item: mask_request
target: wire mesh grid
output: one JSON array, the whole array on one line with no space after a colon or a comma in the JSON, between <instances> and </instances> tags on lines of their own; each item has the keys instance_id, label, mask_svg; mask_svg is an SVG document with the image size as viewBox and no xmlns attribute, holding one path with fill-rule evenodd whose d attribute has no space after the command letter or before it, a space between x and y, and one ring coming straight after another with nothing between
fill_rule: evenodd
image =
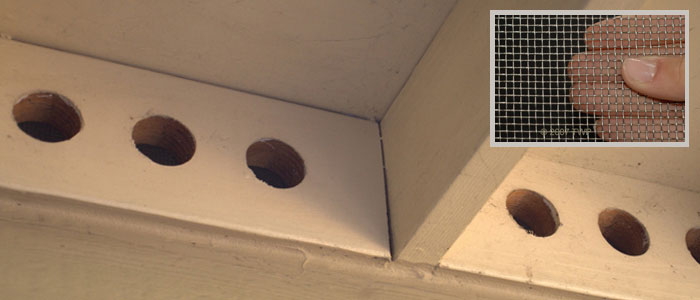
<instances>
[{"instance_id":1,"label":"wire mesh grid","mask_svg":"<svg viewBox=\"0 0 700 300\"><path fill-rule=\"evenodd\" d=\"M680 15L629 16L599 15L495 15L495 70L495 74L494 133L496 142L680 142L685 140L685 103L652 99L636 93L625 84L620 74L623 60L628 57L641 56L683 56L685 52L685 17Z\"/></svg>"}]
</instances>

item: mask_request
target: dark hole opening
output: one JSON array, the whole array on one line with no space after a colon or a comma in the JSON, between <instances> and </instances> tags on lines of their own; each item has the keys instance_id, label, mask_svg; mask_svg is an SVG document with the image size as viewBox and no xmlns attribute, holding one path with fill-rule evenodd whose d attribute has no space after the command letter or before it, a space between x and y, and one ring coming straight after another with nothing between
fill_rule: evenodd
<instances>
[{"instance_id":1,"label":"dark hole opening","mask_svg":"<svg viewBox=\"0 0 700 300\"><path fill-rule=\"evenodd\" d=\"M507 197L506 202L506 207L515 221L519 225L529 233L541 237L545 237L550 236L555 233L560 224L559 220L558 213L551 202L537 192L525 189L513 190Z\"/></svg>"},{"instance_id":2,"label":"dark hole opening","mask_svg":"<svg viewBox=\"0 0 700 300\"><path fill-rule=\"evenodd\" d=\"M283 142L275 139L262 139L250 145L246 153L246 159L248 167L252 170L256 177L260 180L275 188L290 188L299 184L304 178L306 172L304 162L300 155L290 146Z\"/></svg>"},{"instance_id":3,"label":"dark hole opening","mask_svg":"<svg viewBox=\"0 0 700 300\"><path fill-rule=\"evenodd\" d=\"M36 139L41 141L54 143L69 140L79 132L82 126L81 117L76 107L66 98L58 94L46 92L40 92L31 94L23 98L14 105L13 110L13 115L18 126L24 133Z\"/></svg>"},{"instance_id":4,"label":"dark hole opening","mask_svg":"<svg viewBox=\"0 0 700 300\"><path fill-rule=\"evenodd\" d=\"M141 120L135 124L132 133L132 137L136 147L141 153L156 163L167 166L175 166L183 164L190 160L193 156L195 151L195 141L193 136L187 128L178 121L169 117L161 116L152 116Z\"/></svg>"},{"instance_id":5,"label":"dark hole opening","mask_svg":"<svg viewBox=\"0 0 700 300\"><path fill-rule=\"evenodd\" d=\"M599 214L599 227L602 234L608 243L617 250L627 255L636 256L644 254L648 250L650 242L648 234L643 224L637 220L634 216L623 210L612 208L608 208Z\"/></svg>"}]
</instances>

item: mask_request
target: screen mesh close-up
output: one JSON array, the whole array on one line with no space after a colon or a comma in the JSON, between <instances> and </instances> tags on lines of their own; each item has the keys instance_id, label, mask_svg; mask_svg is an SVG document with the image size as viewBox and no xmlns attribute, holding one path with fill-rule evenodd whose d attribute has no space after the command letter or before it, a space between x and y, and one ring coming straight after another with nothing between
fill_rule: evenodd
<instances>
[{"instance_id":1,"label":"screen mesh close-up","mask_svg":"<svg viewBox=\"0 0 700 300\"><path fill-rule=\"evenodd\" d=\"M605 15L496 15L494 19L494 99L492 110L494 124L492 133L496 142L683 142L685 138L685 122L686 112L684 99L664 99L652 98L631 88L623 80L622 65L626 58L659 57L685 59L685 15L627 15L623 16Z\"/></svg>"}]
</instances>

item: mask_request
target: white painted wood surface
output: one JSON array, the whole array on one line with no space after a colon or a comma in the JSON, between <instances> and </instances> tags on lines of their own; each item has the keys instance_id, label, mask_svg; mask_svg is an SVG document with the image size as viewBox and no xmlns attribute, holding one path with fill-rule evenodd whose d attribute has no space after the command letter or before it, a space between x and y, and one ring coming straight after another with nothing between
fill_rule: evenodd
<instances>
[{"instance_id":1,"label":"white painted wood surface","mask_svg":"<svg viewBox=\"0 0 700 300\"><path fill-rule=\"evenodd\" d=\"M684 238L687 230L700 224L700 153L691 141L691 148L627 148L623 149L551 148L531 148L494 193L441 261L440 266L476 273L611 298L630 299L695 299L700 293L700 268L687 250ZM514 188L528 188L543 193L556 207L563 225L552 237L540 238L528 234L514 222L505 207L505 197ZM647 253L637 257L627 256L612 248L601 235L597 222L598 213L608 207L615 207L627 210L634 215L645 225L651 240L651 246ZM700 4L696 1L628 1L614 4L603 1L590 1L587 9L696 9ZM698 81L696 67L699 58L691 55L691 98ZM698 18L691 13L690 27L691 42L699 38L693 27ZM691 99L689 110L691 117L700 112L698 102ZM700 135L700 126L691 121L690 137Z\"/></svg>"},{"instance_id":2,"label":"white painted wood surface","mask_svg":"<svg viewBox=\"0 0 700 300\"><path fill-rule=\"evenodd\" d=\"M700 147L692 146L688 148L643 148L623 149L617 148L613 149L591 148L531 148L527 152L541 159L548 160L561 164L574 166L642 180L680 189L700 192ZM700 102L691 103L692 111L700 114ZM693 125L691 129L691 135L700 134L698 127Z\"/></svg>"},{"instance_id":3,"label":"white painted wood surface","mask_svg":"<svg viewBox=\"0 0 700 300\"><path fill-rule=\"evenodd\" d=\"M162 72L293 102L371 119L381 119L410 74L454 4L456 0L301 0L293 1L281 0L243 1L221 0L196 1L182 0L132 1L42 0L38 1L0 1L0 32L11 35L18 40Z\"/></svg>"},{"instance_id":4,"label":"white painted wood surface","mask_svg":"<svg viewBox=\"0 0 700 300\"><path fill-rule=\"evenodd\" d=\"M700 193L675 188L612 174L556 163L526 154L490 198L439 264L443 267L555 288L616 299L696 299L700 292L700 267L686 247L685 234L691 228L700 225ZM543 238L529 234L514 221L505 207L506 197L509 192L519 188L531 189L545 196L556 207L562 225L552 236ZM634 215L645 226L650 238L650 249L642 256L628 256L612 248L602 236L598 226L598 213L609 207L623 209Z\"/></svg>"},{"instance_id":5,"label":"white painted wood surface","mask_svg":"<svg viewBox=\"0 0 700 300\"><path fill-rule=\"evenodd\" d=\"M6 40L0 40L0 109L0 141L0 185L14 189L39 192L205 224L259 234L341 248L373 256L389 257L389 250L380 144L376 123L273 100L146 71ZM68 142L47 143L36 140L21 132L11 114L13 105L21 96L37 90L55 91L69 98L79 108L84 122L83 129ZM137 151L131 138L132 126L145 116L162 114L175 118L189 128L196 140L196 152L190 161L181 166L169 167L156 164ZM247 166L245 152L250 143L262 138L277 138L291 145L304 158L307 174L302 183L292 189L275 189L256 179Z\"/></svg>"},{"instance_id":6,"label":"white painted wood surface","mask_svg":"<svg viewBox=\"0 0 700 300\"><path fill-rule=\"evenodd\" d=\"M401 299L512 299L516 300L579 299L594 299L578 294L428 266L391 262L386 258L375 258L346 251L291 241L274 239L129 211L88 204L58 197L16 192L0 188L0 284L0 299L168 299Z\"/></svg>"},{"instance_id":7,"label":"white painted wood surface","mask_svg":"<svg viewBox=\"0 0 700 300\"><path fill-rule=\"evenodd\" d=\"M542 1L536 2L514 1L496 1L482 2L461 1L456 6L404 88L381 123L385 155L388 194L394 256L398 259L431 264L437 263L521 156L526 149L496 149L488 147L489 101L489 9L576 9L584 6L585 1Z\"/></svg>"},{"instance_id":8,"label":"white painted wood surface","mask_svg":"<svg viewBox=\"0 0 700 300\"><path fill-rule=\"evenodd\" d=\"M392 213L395 242L404 240L400 262L389 262L376 124L365 122L166 76L0 40L0 109L8 112L0 124L3 134L0 149L0 186L69 197L23 194L0 187L0 241L0 275L11 280L0 282L0 298L35 298L106 299L140 298L157 299L223 298L448 299L588 299L577 292L605 297L684 299L698 294L698 266L686 250L683 238L688 226L698 223L697 147L670 151L663 149L592 151L588 150L533 149L521 160L522 151L489 149L480 133L483 105L459 100L487 98L480 72L482 48L474 48L482 31L473 31L465 38L455 27L469 28L489 11L462 3L467 19L453 22L427 55L395 104L394 123L384 122L384 143L395 167L388 169L390 194L405 196L389 200L402 207ZM8 111L20 95L40 88L62 92L78 105L86 121L85 129L69 142L50 145L33 140L18 130ZM155 165L135 150L130 140L130 128L140 117L156 113L170 114L188 126L198 140L194 160L176 169ZM310 173L297 190L274 190L257 181L245 166L244 149L262 135L279 137L305 156ZM516 186L537 189L557 205L563 225L552 237L544 239L525 234L504 209L506 191ZM627 257L610 247L600 235L596 224L598 211L610 205L629 210L645 224L653 242L647 255ZM111 48L118 37L98 35L82 22L128 23L77 17L39 18L21 19L7 9L0 11L0 32L3 22L47 24L72 21L105 44L93 44L70 29L40 28L66 40L80 41L82 49ZM173 63L172 57L185 57L181 65L192 67L207 60L176 47L161 58L154 49L132 49L134 53L149 53L151 62ZM659 2L644 8L686 9L691 3ZM515 8L515 2L503 1L489 8ZM358 39L342 50L354 53L354 47L369 40ZM179 32L188 23L174 17L172 23ZM625 1L614 8L632 8L640 2ZM216 76L224 68L208 60ZM459 57L467 51L474 51L469 61ZM691 101L691 116L700 111ZM560 8L576 8L568 1ZM0 5L35 5L5 2ZM142 15L134 23L149 21ZM700 134L694 125L690 136ZM542 8L557 8L541 2ZM476 135L459 135L470 130ZM270 49L277 54L288 50Z\"/></svg>"}]
</instances>

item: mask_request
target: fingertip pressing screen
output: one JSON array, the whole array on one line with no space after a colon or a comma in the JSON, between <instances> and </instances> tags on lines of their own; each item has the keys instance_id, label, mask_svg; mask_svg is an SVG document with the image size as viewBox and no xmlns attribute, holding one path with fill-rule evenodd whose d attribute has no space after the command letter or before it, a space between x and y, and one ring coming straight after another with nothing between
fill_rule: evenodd
<instances>
[{"instance_id":1,"label":"fingertip pressing screen","mask_svg":"<svg viewBox=\"0 0 700 300\"><path fill-rule=\"evenodd\" d=\"M686 25L687 11L636 12L592 11L491 11L491 146L687 146L687 108L688 102L687 75L685 85L685 99L662 99L631 88L622 77L622 63L629 58L674 58L687 63L686 50Z\"/></svg>"}]
</instances>

